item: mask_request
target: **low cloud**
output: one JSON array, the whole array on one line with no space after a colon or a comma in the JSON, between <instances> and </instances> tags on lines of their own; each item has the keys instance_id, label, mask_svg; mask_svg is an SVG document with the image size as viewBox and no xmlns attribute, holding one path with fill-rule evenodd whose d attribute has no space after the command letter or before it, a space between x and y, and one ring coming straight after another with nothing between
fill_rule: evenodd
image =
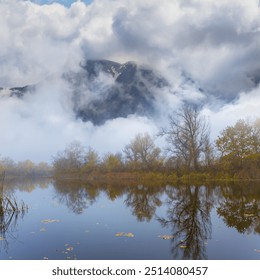
<instances>
[{"instance_id":1,"label":"low cloud","mask_svg":"<svg viewBox=\"0 0 260 280\"><path fill-rule=\"evenodd\" d=\"M0 91L0 154L19 160L30 158L36 161L51 159L51 155L62 149L71 141L77 140L102 152L119 151L139 132L147 132L154 134L161 125L165 125L168 113L174 112L184 101L205 102L203 113L210 117L213 139L227 124L232 124L239 118L259 117L260 99L260 69L258 61L260 54L260 22L258 0L245 1L241 0L196 0L192 1L148 0L143 1L133 0L95 0L88 5L78 1L67 7L60 4L39 5L30 1L14 0L2 0L0 4L0 34L1 38L0 53L0 87L8 88L33 84L38 84L36 93L27 95L21 99L9 96L7 89ZM72 92L62 75L70 71L77 72L82 61L87 59L108 59L123 63L127 61L134 61L140 65L147 65L167 79L170 85L157 93L155 98L159 115L154 120L132 114L127 118L119 118L111 120L100 126L95 126L90 122L83 122L75 117L72 102ZM99 76L104 86L111 81L106 77Z\"/></svg>"}]
</instances>

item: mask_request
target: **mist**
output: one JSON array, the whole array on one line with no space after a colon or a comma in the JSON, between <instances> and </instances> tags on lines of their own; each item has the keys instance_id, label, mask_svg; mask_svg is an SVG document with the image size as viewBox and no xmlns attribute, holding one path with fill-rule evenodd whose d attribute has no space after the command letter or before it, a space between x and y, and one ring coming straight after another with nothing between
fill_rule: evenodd
<instances>
[{"instance_id":1,"label":"mist","mask_svg":"<svg viewBox=\"0 0 260 280\"><path fill-rule=\"evenodd\" d=\"M0 34L1 38L0 53L0 87L4 88L0 93L0 156L7 156L17 161L30 159L36 162L51 161L53 155L71 142L77 140L85 146L90 146L102 154L109 152L119 152L140 132L155 135L160 127L167 125L167 115L175 112L185 101L203 104L202 113L210 120L212 141L228 125L233 125L238 119L259 117L260 99L260 69L259 65L260 49L260 12L257 0L246 1L240 0L198 0L194 1L148 0L143 1L133 0L95 0L89 4L78 1L67 7L57 3L42 5L29 1L15 0L1 0L0 5ZM89 121L85 122L76 117L73 107L73 90L64 78L64 74L71 72L77 73L81 72L80 65L88 59L106 59L121 63L133 61L138 65L150 68L168 81L169 85L159 90L153 89L155 106L157 111L154 117L131 114L123 118L110 119L100 125L95 125ZM89 102L93 97L102 99L101 93L114 82L109 76L100 74L96 86L88 87L82 102ZM21 98L11 95L9 88L27 85L37 85L35 93L27 93ZM162 140L156 140L159 145L163 145Z\"/></svg>"}]
</instances>

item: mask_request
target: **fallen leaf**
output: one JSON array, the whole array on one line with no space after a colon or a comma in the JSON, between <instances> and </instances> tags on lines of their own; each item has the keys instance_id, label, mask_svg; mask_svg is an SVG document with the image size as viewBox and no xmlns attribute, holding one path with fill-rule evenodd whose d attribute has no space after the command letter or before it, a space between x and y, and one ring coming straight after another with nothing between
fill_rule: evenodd
<instances>
[{"instance_id":1,"label":"fallen leaf","mask_svg":"<svg viewBox=\"0 0 260 280\"><path fill-rule=\"evenodd\" d=\"M161 236L157 236L165 240L169 240L174 238L174 236L172 235L159 235Z\"/></svg>"},{"instance_id":2,"label":"fallen leaf","mask_svg":"<svg viewBox=\"0 0 260 280\"><path fill-rule=\"evenodd\" d=\"M0 237L0 241L6 240L5 239L5 238L1 236Z\"/></svg>"},{"instance_id":3,"label":"fallen leaf","mask_svg":"<svg viewBox=\"0 0 260 280\"><path fill-rule=\"evenodd\" d=\"M46 220L42 220L41 222L47 224L49 223L60 222L59 220L53 219L44 219Z\"/></svg>"},{"instance_id":4,"label":"fallen leaf","mask_svg":"<svg viewBox=\"0 0 260 280\"><path fill-rule=\"evenodd\" d=\"M182 249L184 249L188 247L185 245L182 245L178 246Z\"/></svg>"},{"instance_id":5,"label":"fallen leaf","mask_svg":"<svg viewBox=\"0 0 260 280\"><path fill-rule=\"evenodd\" d=\"M132 233L128 233L123 236L130 237L134 237L134 234Z\"/></svg>"},{"instance_id":6,"label":"fallen leaf","mask_svg":"<svg viewBox=\"0 0 260 280\"><path fill-rule=\"evenodd\" d=\"M114 235L116 236L121 236L130 237L134 237L134 234L133 233L129 233L119 232Z\"/></svg>"},{"instance_id":7,"label":"fallen leaf","mask_svg":"<svg viewBox=\"0 0 260 280\"><path fill-rule=\"evenodd\" d=\"M73 251L74 248L73 247L69 247L65 250L69 251Z\"/></svg>"},{"instance_id":8,"label":"fallen leaf","mask_svg":"<svg viewBox=\"0 0 260 280\"><path fill-rule=\"evenodd\" d=\"M256 249L254 251L258 253L260 253L260 250Z\"/></svg>"}]
</instances>

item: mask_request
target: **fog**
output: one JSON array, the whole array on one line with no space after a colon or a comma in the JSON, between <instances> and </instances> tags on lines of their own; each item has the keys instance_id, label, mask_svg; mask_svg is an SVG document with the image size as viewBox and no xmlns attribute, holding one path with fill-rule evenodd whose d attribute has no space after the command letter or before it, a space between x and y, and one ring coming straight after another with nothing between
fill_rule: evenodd
<instances>
[{"instance_id":1,"label":"fog","mask_svg":"<svg viewBox=\"0 0 260 280\"><path fill-rule=\"evenodd\" d=\"M101 153L120 151L139 132L147 132L154 136L160 127L167 125L167 114L175 111L186 101L204 104L202 112L210 121L213 141L222 129L242 118L254 118L260 116L260 68L259 64L260 50L260 12L257 0L196 0L190 1L174 0L143 0L94 0L90 5L78 1L67 7L57 3L42 5L29 1L15 0L0 0L0 87L4 88L0 93L0 155L10 157L17 161L27 159L37 161L50 161L53 155L74 140L80 141L84 146L91 146ZM132 114L127 117L108 120L105 124L97 126L76 118L72 104L73 91L63 77L64 73L71 71L76 72L80 71L80 64L87 59L107 59L122 63L129 61L151 68L169 81L169 86L156 93L155 100L158 112L154 118ZM27 94L22 98L11 96L8 88L36 84L37 92ZM99 76L101 84L111 83L107 76ZM158 144L162 145L162 140L156 140ZM93 92L86 95L87 100Z\"/></svg>"}]
</instances>

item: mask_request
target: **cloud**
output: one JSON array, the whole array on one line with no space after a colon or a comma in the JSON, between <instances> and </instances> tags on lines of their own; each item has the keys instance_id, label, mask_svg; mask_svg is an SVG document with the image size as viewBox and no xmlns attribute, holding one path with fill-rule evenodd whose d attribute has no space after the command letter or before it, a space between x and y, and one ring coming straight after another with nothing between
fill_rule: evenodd
<instances>
[{"instance_id":1,"label":"cloud","mask_svg":"<svg viewBox=\"0 0 260 280\"><path fill-rule=\"evenodd\" d=\"M177 108L185 100L203 100L208 102L203 112L211 118L213 135L230 123L234 123L238 118L259 115L258 110L260 103L259 95L260 67L258 62L260 55L260 22L258 0L228 0L194 0L190 1L152 0L94 0L89 6L78 0L69 7L56 3L40 5L31 1L13 0L2 0L0 4L0 34L1 38L0 53L0 86L5 88L39 83L36 94L29 95L22 99L8 97L7 90L0 92L0 130L2 131L0 139L0 153L20 160L28 157L37 160L49 160L51 155L75 139L93 146L102 152L120 150L136 133L146 131L153 133L165 120L166 115ZM77 72L79 65L84 59L109 59L123 63L127 61L135 61L141 65L148 65L167 79L172 87L157 92L156 99L158 111L162 112L155 122L148 119L132 115L124 119L120 118L108 121L102 126L96 127L92 124L75 119L71 102L71 91L62 78L63 72L72 71ZM109 82L107 77L99 77L104 85Z\"/></svg>"}]
</instances>

